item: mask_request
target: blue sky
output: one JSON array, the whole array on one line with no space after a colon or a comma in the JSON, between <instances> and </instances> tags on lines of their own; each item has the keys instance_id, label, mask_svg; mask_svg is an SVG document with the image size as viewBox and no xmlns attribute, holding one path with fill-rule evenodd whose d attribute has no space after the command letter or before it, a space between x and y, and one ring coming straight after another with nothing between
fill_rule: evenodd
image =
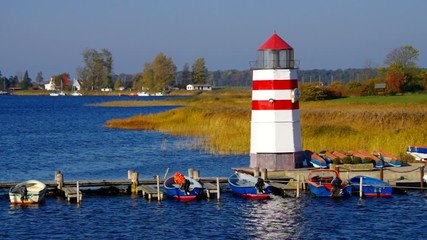
<instances>
[{"instance_id":1,"label":"blue sky","mask_svg":"<svg viewBox=\"0 0 427 240\"><path fill-rule=\"evenodd\" d=\"M86 49L93 48L99 50L106 48L112 53L114 62L113 69L115 73L137 73L142 71L144 63L151 62L160 51L172 58L178 70L182 70L184 63L192 64L198 57L204 57L208 70L249 69L249 62L257 59L256 51L275 31L295 49L295 58L300 60L300 69L338 69L372 67L382 67L386 55L394 49L402 46L411 45L420 51L419 66L427 69L427 14L427 1L423 0L300 0L296 1L276 0L220 0L212 1L190 0L75 0L71 1L43 0L34 1L24 0L14 0L0 2L0 72L7 77L28 71L32 79L41 71L46 82L52 75L68 72L74 79L77 66L83 66L82 54Z\"/></svg>"}]
</instances>

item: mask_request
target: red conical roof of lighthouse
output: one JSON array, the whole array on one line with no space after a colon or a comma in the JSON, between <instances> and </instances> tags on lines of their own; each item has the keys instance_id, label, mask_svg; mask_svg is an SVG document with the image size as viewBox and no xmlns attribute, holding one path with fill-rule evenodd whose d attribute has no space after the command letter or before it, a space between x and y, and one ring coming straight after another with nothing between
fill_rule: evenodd
<instances>
[{"instance_id":1,"label":"red conical roof of lighthouse","mask_svg":"<svg viewBox=\"0 0 427 240\"><path fill-rule=\"evenodd\" d=\"M293 49L289 44L285 42L282 38L275 33L257 50L289 50Z\"/></svg>"}]
</instances>

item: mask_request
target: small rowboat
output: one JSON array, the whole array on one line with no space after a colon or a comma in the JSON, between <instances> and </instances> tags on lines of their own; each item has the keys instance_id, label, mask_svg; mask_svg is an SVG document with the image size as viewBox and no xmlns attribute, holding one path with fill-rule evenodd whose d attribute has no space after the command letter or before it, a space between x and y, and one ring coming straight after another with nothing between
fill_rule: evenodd
<instances>
[{"instance_id":1,"label":"small rowboat","mask_svg":"<svg viewBox=\"0 0 427 240\"><path fill-rule=\"evenodd\" d=\"M355 176L349 180L350 184L353 186L353 190L360 192L360 188L362 191L363 196L370 197L388 197L392 196L393 188L393 187L386 182L383 181L379 179L366 176Z\"/></svg>"},{"instance_id":2,"label":"small rowboat","mask_svg":"<svg viewBox=\"0 0 427 240\"><path fill-rule=\"evenodd\" d=\"M343 182L340 178L339 174L336 170L328 169L317 169L311 171L308 176L308 185L310 190L313 195L320 197L346 197L351 196L352 186L348 184Z\"/></svg>"},{"instance_id":3,"label":"small rowboat","mask_svg":"<svg viewBox=\"0 0 427 240\"><path fill-rule=\"evenodd\" d=\"M167 195L181 201L187 201L196 199L203 191L203 186L199 182L192 178L183 175L179 173L175 173L172 177L168 178L164 183L164 190Z\"/></svg>"},{"instance_id":4,"label":"small rowboat","mask_svg":"<svg viewBox=\"0 0 427 240\"><path fill-rule=\"evenodd\" d=\"M47 190L47 186L43 183L37 180L30 180L19 183L13 187L10 188L9 193L9 197L11 204L31 204L40 203L44 198L45 194Z\"/></svg>"},{"instance_id":5,"label":"small rowboat","mask_svg":"<svg viewBox=\"0 0 427 240\"><path fill-rule=\"evenodd\" d=\"M265 182L260 178L253 177L252 175L241 173L236 172L229 177L228 180L229 185L234 194L243 197L251 199L263 199L268 198L272 190L272 186Z\"/></svg>"}]
</instances>

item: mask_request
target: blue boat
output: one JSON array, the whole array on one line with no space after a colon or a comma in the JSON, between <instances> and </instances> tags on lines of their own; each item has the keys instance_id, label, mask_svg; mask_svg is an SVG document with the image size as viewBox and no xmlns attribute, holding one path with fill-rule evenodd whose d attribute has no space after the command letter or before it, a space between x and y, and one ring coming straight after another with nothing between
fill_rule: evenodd
<instances>
[{"instance_id":1,"label":"blue boat","mask_svg":"<svg viewBox=\"0 0 427 240\"><path fill-rule=\"evenodd\" d=\"M310 190L313 195L320 197L347 197L351 196L352 186L347 183L343 182L340 177L338 172L336 170L328 169L317 169L311 171L308 176L308 185Z\"/></svg>"},{"instance_id":2,"label":"blue boat","mask_svg":"<svg viewBox=\"0 0 427 240\"><path fill-rule=\"evenodd\" d=\"M263 199L268 198L272 190L272 186L265 182L264 182L262 178L257 178L251 175L243 173L236 172L229 177L228 180L229 185L234 194L243 197L253 199Z\"/></svg>"},{"instance_id":3,"label":"blue boat","mask_svg":"<svg viewBox=\"0 0 427 240\"><path fill-rule=\"evenodd\" d=\"M177 177L175 177L179 174L177 172L175 175L167 179L164 183L164 190L166 194L167 195L174 198L178 200L184 201L193 200L197 198L203 191L203 186L197 181L192 178L186 176L180 175L181 176L183 180L181 181L177 181Z\"/></svg>"},{"instance_id":4,"label":"blue boat","mask_svg":"<svg viewBox=\"0 0 427 240\"><path fill-rule=\"evenodd\" d=\"M349 180L350 184L353 186L353 190L359 192L360 192L361 184L362 186L362 195L366 197L388 197L392 196L393 188L393 187L386 182L376 178L365 176L355 176ZM361 183L362 180L362 184Z\"/></svg>"}]
</instances>

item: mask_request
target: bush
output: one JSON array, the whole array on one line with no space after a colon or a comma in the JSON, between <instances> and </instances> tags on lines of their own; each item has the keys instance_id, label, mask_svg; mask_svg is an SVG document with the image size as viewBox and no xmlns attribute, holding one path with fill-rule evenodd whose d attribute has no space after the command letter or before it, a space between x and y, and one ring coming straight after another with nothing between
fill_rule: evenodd
<instances>
[{"instance_id":1,"label":"bush","mask_svg":"<svg viewBox=\"0 0 427 240\"><path fill-rule=\"evenodd\" d=\"M360 164L362 161L363 160L359 157L354 157L353 160L353 164Z\"/></svg>"},{"instance_id":2,"label":"bush","mask_svg":"<svg viewBox=\"0 0 427 240\"><path fill-rule=\"evenodd\" d=\"M352 162L352 160L350 156L346 156L343 160L343 163L346 164L351 164Z\"/></svg>"},{"instance_id":3,"label":"bush","mask_svg":"<svg viewBox=\"0 0 427 240\"><path fill-rule=\"evenodd\" d=\"M340 158L335 158L334 160L333 158L333 162L332 160L333 164L338 165L342 163L340 162L342 162Z\"/></svg>"},{"instance_id":4,"label":"bush","mask_svg":"<svg viewBox=\"0 0 427 240\"><path fill-rule=\"evenodd\" d=\"M375 161L374 160L368 157L366 158L364 158L364 163L367 164L371 164Z\"/></svg>"},{"instance_id":5,"label":"bush","mask_svg":"<svg viewBox=\"0 0 427 240\"><path fill-rule=\"evenodd\" d=\"M400 153L399 156L400 161L403 163L411 163L416 162L415 157L409 154L405 153Z\"/></svg>"}]
</instances>

